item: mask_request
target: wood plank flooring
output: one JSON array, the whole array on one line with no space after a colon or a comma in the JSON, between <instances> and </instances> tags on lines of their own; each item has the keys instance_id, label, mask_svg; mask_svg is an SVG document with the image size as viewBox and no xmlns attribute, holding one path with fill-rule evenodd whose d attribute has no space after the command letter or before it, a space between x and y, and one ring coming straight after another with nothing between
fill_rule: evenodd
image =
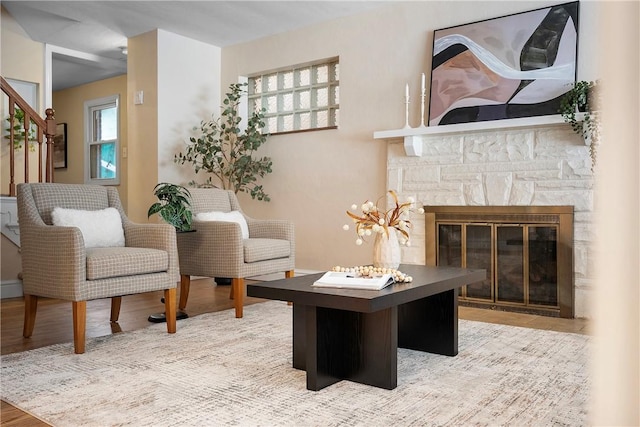
<instances>
[{"instance_id":1,"label":"wood plank flooring","mask_svg":"<svg viewBox=\"0 0 640 427\"><path fill-rule=\"evenodd\" d=\"M73 341L71 303L52 299L40 299L33 336L28 339L22 337L24 303L22 298L2 299L0 305L1 328L0 351L2 355L46 346L54 344ZM109 323L110 307L110 299L91 301L87 302L87 338L144 328L150 324L147 319L150 314L164 311L161 301L162 291L124 297L119 322L113 324ZM466 307L459 307L459 318L464 319L565 332L589 334L589 322L584 319L563 319L532 315ZM216 286L212 279L198 279L192 281L186 312L191 316L233 308L233 300L229 299L230 286ZM0 427L21 427L46 426L49 425L3 401L0 408ZM244 301L246 305L262 302L261 299L247 297Z\"/></svg>"}]
</instances>

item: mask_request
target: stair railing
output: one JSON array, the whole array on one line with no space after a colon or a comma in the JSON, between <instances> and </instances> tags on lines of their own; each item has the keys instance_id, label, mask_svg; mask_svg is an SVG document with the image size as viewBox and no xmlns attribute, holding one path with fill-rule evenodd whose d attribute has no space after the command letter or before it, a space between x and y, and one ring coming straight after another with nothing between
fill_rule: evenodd
<instances>
[{"instance_id":1,"label":"stair railing","mask_svg":"<svg viewBox=\"0 0 640 427\"><path fill-rule=\"evenodd\" d=\"M25 151L24 160L24 182L29 182L29 155L30 135L35 131L38 155L38 182L53 182L53 150L56 125L53 109L49 108L45 111L46 118L42 118L8 83L4 78L0 76L0 84L2 91L8 96L9 143L10 169L9 196L16 196L15 171L15 155L16 147L14 143L16 137L14 127L17 107L24 113L23 120L24 143L22 147ZM43 154L43 144L46 149L46 158ZM46 136L46 143L43 141Z\"/></svg>"}]
</instances>

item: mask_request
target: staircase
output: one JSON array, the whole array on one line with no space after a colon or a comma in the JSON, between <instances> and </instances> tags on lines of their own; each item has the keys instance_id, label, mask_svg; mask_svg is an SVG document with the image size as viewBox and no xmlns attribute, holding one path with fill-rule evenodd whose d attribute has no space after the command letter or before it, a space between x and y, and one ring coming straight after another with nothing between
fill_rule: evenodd
<instances>
[{"instance_id":1,"label":"staircase","mask_svg":"<svg viewBox=\"0 0 640 427\"><path fill-rule=\"evenodd\" d=\"M4 150L3 145L2 156L8 151L8 174L6 170L7 162L3 157L2 164L3 168L0 183L0 217L1 233L15 245L20 248L20 239L17 214L16 191L16 179L25 182L30 182L30 159L29 152L30 146L34 146L38 153L37 162L37 182L53 182L53 150L56 125L54 114L54 110L50 108L46 110L46 118L42 118L8 83L4 78L0 76L0 87L8 102L3 112L1 144L8 144L8 150ZM9 298L22 296L22 282L18 277L7 280L4 275L0 283L0 298ZM23 175L16 174L16 153L20 150L24 150ZM4 252L13 252L2 250L2 258L5 265L5 257L9 256ZM16 254L12 253L8 262L13 263ZM5 131L8 122L9 129Z\"/></svg>"},{"instance_id":2,"label":"staircase","mask_svg":"<svg viewBox=\"0 0 640 427\"><path fill-rule=\"evenodd\" d=\"M33 144L37 145L38 158L37 171L38 182L53 182L53 149L56 126L54 115L54 110L50 108L46 110L46 118L42 118L8 83L4 78L0 76L0 87L8 99L8 115L7 120L9 124L9 135L2 137L3 141L8 138L9 150L9 172L8 183L5 182L5 176L3 172L1 193L5 195L8 186L8 196L16 196L16 160L15 155L17 150L24 150L24 182L29 182L29 170L31 166L29 160L29 147Z\"/></svg>"}]
</instances>

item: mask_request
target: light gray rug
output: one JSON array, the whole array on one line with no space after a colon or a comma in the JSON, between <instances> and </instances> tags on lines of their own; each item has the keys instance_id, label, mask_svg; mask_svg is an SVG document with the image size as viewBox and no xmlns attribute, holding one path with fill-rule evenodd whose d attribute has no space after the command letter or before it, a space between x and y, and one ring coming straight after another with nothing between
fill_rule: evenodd
<instances>
[{"instance_id":1,"label":"light gray rug","mask_svg":"<svg viewBox=\"0 0 640 427\"><path fill-rule=\"evenodd\" d=\"M579 426L587 423L589 337L576 335L460 320L459 329L459 354L454 358L400 349L398 356L398 387L391 391L345 381L316 392L306 390L305 372L292 368L291 331L292 308L285 303L272 301L245 307L243 319L235 319L232 311L207 314L178 322L176 335L168 335L164 324L157 324L141 330L88 340L85 355L74 355L72 342L1 357L1 394L3 399L55 426L133 426L286 425L335 426L340 425L393 426L417 425L432 426L506 425L515 426Z\"/></svg>"}]
</instances>

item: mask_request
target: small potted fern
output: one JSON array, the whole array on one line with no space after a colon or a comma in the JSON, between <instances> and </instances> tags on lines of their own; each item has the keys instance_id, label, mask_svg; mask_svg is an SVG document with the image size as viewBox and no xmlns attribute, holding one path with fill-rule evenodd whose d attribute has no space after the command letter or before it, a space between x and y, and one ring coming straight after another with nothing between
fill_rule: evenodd
<instances>
[{"instance_id":1,"label":"small potted fern","mask_svg":"<svg viewBox=\"0 0 640 427\"><path fill-rule=\"evenodd\" d=\"M154 189L154 195L160 200L149 207L148 218L157 213L167 223L175 227L178 232L191 231L192 218L192 214L189 201L190 193L186 188L179 185L168 183L158 183Z\"/></svg>"}]
</instances>

